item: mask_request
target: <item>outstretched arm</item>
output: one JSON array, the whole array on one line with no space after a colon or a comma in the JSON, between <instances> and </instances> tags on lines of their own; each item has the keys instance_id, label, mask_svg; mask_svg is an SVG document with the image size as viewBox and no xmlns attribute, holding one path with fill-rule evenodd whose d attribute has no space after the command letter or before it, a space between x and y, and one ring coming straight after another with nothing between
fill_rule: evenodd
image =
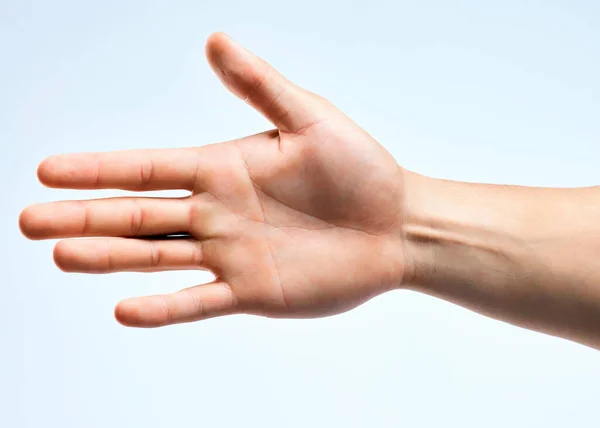
<instances>
[{"instance_id":1,"label":"outstretched arm","mask_svg":"<svg viewBox=\"0 0 600 428\"><path fill-rule=\"evenodd\" d=\"M466 184L430 179L402 169L379 143L326 100L292 84L270 66L222 34L212 35L207 44L208 61L226 87L269 119L277 129L238 140L196 148L60 155L44 160L37 171L42 183L55 188L148 190L185 189L191 193L183 198L128 197L40 204L26 208L19 219L22 232L31 239L66 238L56 244L54 255L58 267L69 272L104 273L123 271L150 272L173 269L208 269L215 274L215 281L166 295L127 299L116 307L116 318L125 325L152 327L236 313L248 313L276 317L309 317L329 315L348 310L377 295L403 286L444 298L499 319L600 347L600 269L594 259L600 248L599 206L600 194L596 189L560 190ZM159 240L138 238L180 232L189 233L187 239Z\"/></svg>"}]
</instances>

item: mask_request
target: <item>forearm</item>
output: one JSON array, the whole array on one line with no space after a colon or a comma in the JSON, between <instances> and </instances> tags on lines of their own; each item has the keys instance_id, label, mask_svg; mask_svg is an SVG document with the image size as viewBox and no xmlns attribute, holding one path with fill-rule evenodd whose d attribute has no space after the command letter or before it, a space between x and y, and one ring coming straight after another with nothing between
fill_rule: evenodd
<instances>
[{"instance_id":1,"label":"forearm","mask_svg":"<svg viewBox=\"0 0 600 428\"><path fill-rule=\"evenodd\" d=\"M451 301L479 312L517 325L568 338L600 349L600 188L557 189L471 184L432 179L410 173L406 173L406 211L405 226L407 262L407 287Z\"/></svg>"}]
</instances>

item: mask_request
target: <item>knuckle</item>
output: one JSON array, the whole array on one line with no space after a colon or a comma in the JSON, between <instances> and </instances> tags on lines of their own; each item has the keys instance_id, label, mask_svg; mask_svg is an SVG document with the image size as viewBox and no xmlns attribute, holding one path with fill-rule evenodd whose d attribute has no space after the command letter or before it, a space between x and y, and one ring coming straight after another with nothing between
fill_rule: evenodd
<instances>
[{"instance_id":1,"label":"knuckle","mask_svg":"<svg viewBox=\"0 0 600 428\"><path fill-rule=\"evenodd\" d=\"M146 151L147 155L146 161L141 164L140 169L140 175L141 187L144 188L148 187L152 181L154 173L155 166L154 161L149 151Z\"/></svg>"},{"instance_id":2,"label":"knuckle","mask_svg":"<svg viewBox=\"0 0 600 428\"><path fill-rule=\"evenodd\" d=\"M144 221L145 211L143 206L138 202L134 199L133 204L130 216L130 232L132 236L136 236L140 235Z\"/></svg>"},{"instance_id":3,"label":"knuckle","mask_svg":"<svg viewBox=\"0 0 600 428\"><path fill-rule=\"evenodd\" d=\"M152 268L156 268L160 266L161 260L161 252L160 248L158 248L156 244L150 241L148 243L150 260L149 267Z\"/></svg>"},{"instance_id":4,"label":"knuckle","mask_svg":"<svg viewBox=\"0 0 600 428\"><path fill-rule=\"evenodd\" d=\"M169 324L173 322L174 316L173 317L174 310L172 307L172 299L168 299L164 296L160 296L161 301L163 310L163 316L165 324Z\"/></svg>"},{"instance_id":5,"label":"knuckle","mask_svg":"<svg viewBox=\"0 0 600 428\"><path fill-rule=\"evenodd\" d=\"M192 302L193 312L196 316L202 316L204 313L204 304L201 298L194 291L190 291L189 293L190 301Z\"/></svg>"},{"instance_id":6,"label":"knuckle","mask_svg":"<svg viewBox=\"0 0 600 428\"><path fill-rule=\"evenodd\" d=\"M213 221L211 220L214 216L213 212L214 210L214 198L207 193L201 193L203 194L196 195L189 205L188 212L188 227L191 232L204 236L208 236L212 234L214 227Z\"/></svg>"},{"instance_id":7,"label":"knuckle","mask_svg":"<svg viewBox=\"0 0 600 428\"><path fill-rule=\"evenodd\" d=\"M190 265L193 266L201 266L203 263L203 258L202 243L199 241L192 245L192 248L190 256Z\"/></svg>"},{"instance_id":8,"label":"knuckle","mask_svg":"<svg viewBox=\"0 0 600 428\"><path fill-rule=\"evenodd\" d=\"M254 79L251 79L243 96L243 100L246 102L252 102L253 98L258 94L262 86L264 85L272 71L272 67L267 65L264 72L260 74L255 75Z\"/></svg>"},{"instance_id":9,"label":"knuckle","mask_svg":"<svg viewBox=\"0 0 600 428\"><path fill-rule=\"evenodd\" d=\"M114 269L115 264L113 259L114 257L114 253L111 247L111 243L110 239L106 239L105 241L106 247L105 251L104 268L103 270L107 272L112 272Z\"/></svg>"},{"instance_id":10,"label":"knuckle","mask_svg":"<svg viewBox=\"0 0 600 428\"><path fill-rule=\"evenodd\" d=\"M86 236L89 231L90 227L90 210L88 209L88 205L83 201L79 201L80 206L82 211L82 216L80 230L80 236Z\"/></svg>"}]
</instances>

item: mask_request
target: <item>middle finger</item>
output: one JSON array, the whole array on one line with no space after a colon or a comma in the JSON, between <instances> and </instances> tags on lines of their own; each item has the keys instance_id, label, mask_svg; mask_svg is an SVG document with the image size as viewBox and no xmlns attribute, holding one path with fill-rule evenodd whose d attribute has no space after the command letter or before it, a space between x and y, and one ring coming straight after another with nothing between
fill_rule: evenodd
<instances>
[{"instance_id":1,"label":"middle finger","mask_svg":"<svg viewBox=\"0 0 600 428\"><path fill-rule=\"evenodd\" d=\"M78 201L66 201L46 203L30 206L23 211L20 220L20 224L24 234L31 239L48 239L78 237L107 236L124 237L165 234L179 232L186 232L189 228L190 212L190 204L188 198L155 198L121 197Z\"/></svg>"}]
</instances>

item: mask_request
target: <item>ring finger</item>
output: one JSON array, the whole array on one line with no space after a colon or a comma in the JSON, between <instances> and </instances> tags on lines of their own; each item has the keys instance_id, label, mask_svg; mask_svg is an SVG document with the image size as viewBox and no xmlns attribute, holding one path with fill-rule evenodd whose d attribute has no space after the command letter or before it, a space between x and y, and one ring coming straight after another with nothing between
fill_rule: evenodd
<instances>
[{"instance_id":1,"label":"ring finger","mask_svg":"<svg viewBox=\"0 0 600 428\"><path fill-rule=\"evenodd\" d=\"M148 240L121 238L93 238L78 240L80 239L65 240L58 242L54 250L54 260L59 268L67 272L94 273L107 273L127 271L134 272L152 272L170 270L206 269L200 242L192 239L171 240Z\"/></svg>"}]
</instances>

